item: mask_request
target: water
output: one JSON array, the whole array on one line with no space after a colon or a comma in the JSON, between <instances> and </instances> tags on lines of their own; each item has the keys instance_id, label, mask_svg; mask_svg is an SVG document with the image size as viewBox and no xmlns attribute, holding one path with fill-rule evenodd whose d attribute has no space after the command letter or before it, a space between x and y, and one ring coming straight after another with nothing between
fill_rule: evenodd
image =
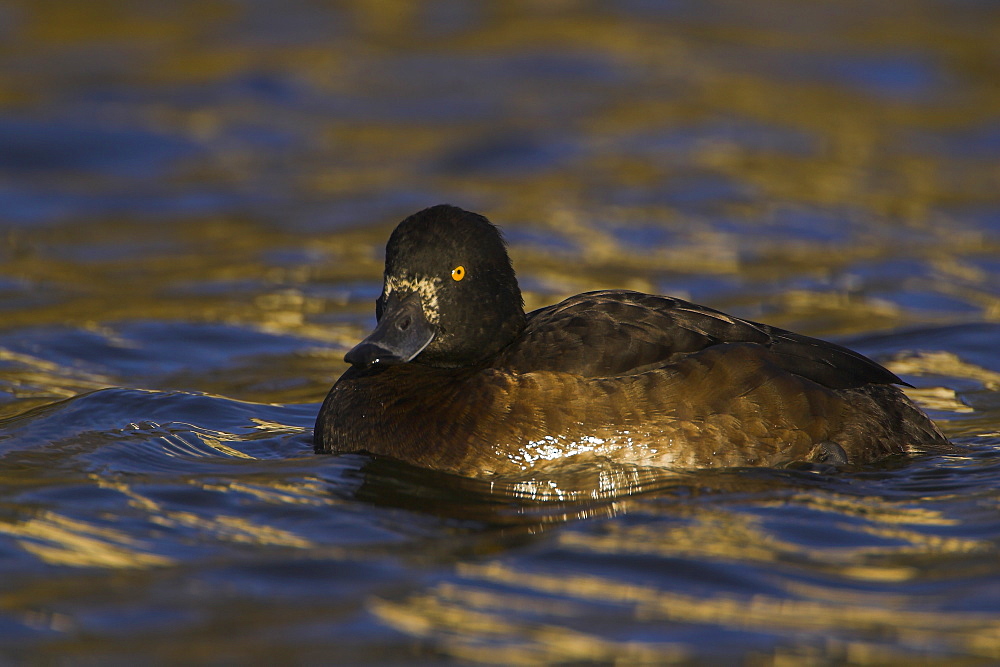
<instances>
[{"instance_id":1,"label":"water","mask_svg":"<svg viewBox=\"0 0 1000 667\"><path fill-rule=\"evenodd\" d=\"M262 662L319 663L739 662L752 664L1000 661L1000 186L999 12L991 1L823 2L421 3L197 2L23 2L0 6L0 640L6 660L57 664ZM911 393L962 448L961 454L933 452L850 472L742 470L671 473L626 468L490 485L355 456L315 457L310 447L312 421L348 350L372 325L385 239L402 216L442 201L481 211L505 228L530 308L588 289L623 287L686 297L738 314L840 341L881 360L915 386Z\"/></svg>"}]
</instances>

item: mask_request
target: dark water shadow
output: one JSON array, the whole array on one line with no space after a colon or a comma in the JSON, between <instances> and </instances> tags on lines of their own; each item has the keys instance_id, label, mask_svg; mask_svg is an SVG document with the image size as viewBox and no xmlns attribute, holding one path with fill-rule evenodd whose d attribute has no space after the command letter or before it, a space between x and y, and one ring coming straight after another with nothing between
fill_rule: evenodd
<instances>
[{"instance_id":1,"label":"dark water shadow","mask_svg":"<svg viewBox=\"0 0 1000 667\"><path fill-rule=\"evenodd\" d=\"M420 468L387 458L358 455L334 457L351 463L340 470L341 480L330 490L336 496L382 508L391 508L461 522L485 531L537 533L571 522L620 516L633 512L655 511L660 514L669 506L678 507L678 514L685 514L692 505L711 503L739 504L780 501L807 493L828 493L875 498L884 494L894 497L893 483L903 484L916 469L933 468L949 456L967 457L968 452L957 448L914 456L899 456L864 468L838 469L828 466L803 466L784 468L739 468L682 471L605 462L515 479L473 479ZM984 452L994 452L994 448L984 447Z\"/></svg>"}]
</instances>

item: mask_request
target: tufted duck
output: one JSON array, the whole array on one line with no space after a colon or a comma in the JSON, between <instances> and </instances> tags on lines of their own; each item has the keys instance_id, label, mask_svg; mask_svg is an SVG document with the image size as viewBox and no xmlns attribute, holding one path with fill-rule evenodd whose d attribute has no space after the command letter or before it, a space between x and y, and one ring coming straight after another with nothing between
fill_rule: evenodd
<instances>
[{"instance_id":1,"label":"tufted duck","mask_svg":"<svg viewBox=\"0 0 1000 667\"><path fill-rule=\"evenodd\" d=\"M387 243L383 291L376 303L377 328L344 357L351 366L329 392L316 422L314 446L317 453L366 451L424 467L470 476L524 473L572 462L605 461L673 468L782 465L797 462L860 464L907 451L910 445L947 442L937 427L894 386L903 382L884 367L842 346L745 320L675 298L618 290L588 292L527 314L502 234L483 216L441 204L417 213L400 222Z\"/></svg>"}]
</instances>

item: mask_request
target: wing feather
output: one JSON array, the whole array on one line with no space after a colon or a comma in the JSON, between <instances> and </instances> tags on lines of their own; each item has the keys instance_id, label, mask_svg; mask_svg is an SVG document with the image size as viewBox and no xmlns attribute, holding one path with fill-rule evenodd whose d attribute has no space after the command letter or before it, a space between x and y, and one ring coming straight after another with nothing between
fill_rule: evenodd
<instances>
[{"instance_id":1,"label":"wing feather","mask_svg":"<svg viewBox=\"0 0 1000 667\"><path fill-rule=\"evenodd\" d=\"M529 313L526 329L518 341L502 352L495 365L522 372L544 370L568 372L587 377L606 377L639 373L669 364L713 346L729 343L752 343L761 346L761 353L769 353L771 361L787 371L831 388L840 389L871 384L905 384L895 375L877 363L845 347L771 326L737 318L713 309L675 298L628 291L610 290L580 294L555 305Z\"/></svg>"}]
</instances>

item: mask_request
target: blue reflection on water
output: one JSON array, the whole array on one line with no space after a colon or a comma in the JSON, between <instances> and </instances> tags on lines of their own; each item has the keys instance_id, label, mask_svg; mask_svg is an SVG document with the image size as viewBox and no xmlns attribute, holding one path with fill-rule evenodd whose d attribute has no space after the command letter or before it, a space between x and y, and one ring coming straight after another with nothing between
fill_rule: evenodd
<instances>
[{"instance_id":1,"label":"blue reflection on water","mask_svg":"<svg viewBox=\"0 0 1000 667\"><path fill-rule=\"evenodd\" d=\"M42 121L27 120L8 117L0 119L0 169L22 172L44 172L90 170L104 173L122 178L151 178L161 174L179 159L198 154L198 145L175 135L118 125L86 124L77 120L57 119Z\"/></svg>"}]
</instances>

